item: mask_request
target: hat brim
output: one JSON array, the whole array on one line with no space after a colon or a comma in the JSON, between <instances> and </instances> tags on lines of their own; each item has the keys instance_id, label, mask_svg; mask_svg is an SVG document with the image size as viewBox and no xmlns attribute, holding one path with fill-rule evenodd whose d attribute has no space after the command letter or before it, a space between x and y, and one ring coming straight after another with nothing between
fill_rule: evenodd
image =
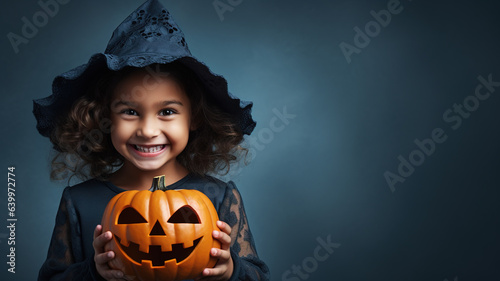
<instances>
[{"instance_id":1,"label":"hat brim","mask_svg":"<svg viewBox=\"0 0 500 281\"><path fill-rule=\"evenodd\" d=\"M122 69L127 66L138 67L145 67L152 64L165 64L175 61L179 61L195 73L204 87L207 94L211 96L215 101L224 111L228 113L244 134L250 135L256 125L251 115L252 102L242 101L229 93L227 87L227 81L222 76L212 73L207 66L193 57L188 56L182 57L175 57L156 54L158 53L134 55L126 57L121 57L109 54L98 53L92 56L87 64L82 65L60 75L55 78L52 85L52 95L41 99L33 100L33 113L37 120L37 129L42 136L50 137L59 119L66 115L74 102L85 93L90 85L97 82L100 77L106 72L110 70L117 71Z\"/></svg>"}]
</instances>

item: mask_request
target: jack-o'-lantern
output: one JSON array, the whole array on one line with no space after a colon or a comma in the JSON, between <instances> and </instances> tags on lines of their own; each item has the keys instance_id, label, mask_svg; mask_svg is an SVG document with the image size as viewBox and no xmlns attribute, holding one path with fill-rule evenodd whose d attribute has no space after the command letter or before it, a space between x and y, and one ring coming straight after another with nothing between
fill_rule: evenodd
<instances>
[{"instance_id":1,"label":"jack-o'-lantern","mask_svg":"<svg viewBox=\"0 0 500 281\"><path fill-rule=\"evenodd\" d=\"M196 190L164 190L164 176L153 178L153 191L125 191L115 196L107 205L102 220L103 231L111 231L113 238L105 247L105 251L112 250L116 257L109 262L110 267L123 271L127 279L138 280L177 280L190 279L200 276L204 268L213 267L217 260L210 255L211 248L221 248L220 241L213 239L212 230L220 230L216 225L218 216L213 204L207 196Z\"/></svg>"}]
</instances>

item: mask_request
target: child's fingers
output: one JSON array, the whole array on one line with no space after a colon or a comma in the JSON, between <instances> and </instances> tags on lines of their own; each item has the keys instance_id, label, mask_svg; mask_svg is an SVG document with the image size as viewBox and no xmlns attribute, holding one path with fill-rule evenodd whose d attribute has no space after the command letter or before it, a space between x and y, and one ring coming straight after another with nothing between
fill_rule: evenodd
<instances>
[{"instance_id":1,"label":"child's fingers","mask_svg":"<svg viewBox=\"0 0 500 281\"><path fill-rule=\"evenodd\" d=\"M213 237L220 241L222 244L222 248L223 250L227 250L228 249L231 242L231 237L227 234L223 232L214 230L216 231L213 231Z\"/></svg>"},{"instance_id":2,"label":"child's fingers","mask_svg":"<svg viewBox=\"0 0 500 281\"><path fill-rule=\"evenodd\" d=\"M219 258L217 263L214 268L205 268L200 276L194 280L199 281L203 281L224 280L228 280L232 274L233 270L233 264L231 256L229 250L223 250L215 248L212 248L210 254L215 257ZM228 235L225 232L224 235Z\"/></svg>"},{"instance_id":3,"label":"child's fingers","mask_svg":"<svg viewBox=\"0 0 500 281\"><path fill-rule=\"evenodd\" d=\"M93 245L96 254L103 253L105 244L111 240L112 236L111 232L109 231L107 231L94 238Z\"/></svg>"},{"instance_id":4,"label":"child's fingers","mask_svg":"<svg viewBox=\"0 0 500 281\"><path fill-rule=\"evenodd\" d=\"M100 275L107 280L123 280L125 279L120 279L124 276L122 271L118 270L113 270L109 269L111 270L107 270Z\"/></svg>"},{"instance_id":5,"label":"child's fingers","mask_svg":"<svg viewBox=\"0 0 500 281\"><path fill-rule=\"evenodd\" d=\"M220 229L222 231L228 234L229 236L231 233L231 227L226 223L222 221L217 221L217 225Z\"/></svg>"},{"instance_id":6,"label":"child's fingers","mask_svg":"<svg viewBox=\"0 0 500 281\"><path fill-rule=\"evenodd\" d=\"M94 231L94 239L100 235L102 231L102 225L97 225Z\"/></svg>"},{"instance_id":7,"label":"child's fingers","mask_svg":"<svg viewBox=\"0 0 500 281\"><path fill-rule=\"evenodd\" d=\"M99 254L96 254L94 258L96 265L101 265L105 264L111 260L115 257L115 255L113 251L110 251Z\"/></svg>"},{"instance_id":8,"label":"child's fingers","mask_svg":"<svg viewBox=\"0 0 500 281\"><path fill-rule=\"evenodd\" d=\"M213 276L217 276L222 275L226 272L226 268L220 267L215 267L213 268L205 268L202 274L203 274L204 277Z\"/></svg>"},{"instance_id":9,"label":"child's fingers","mask_svg":"<svg viewBox=\"0 0 500 281\"><path fill-rule=\"evenodd\" d=\"M216 248L212 248L211 251L211 255L214 257L216 257L223 261L224 261L228 260L231 256L229 251L225 250L218 249Z\"/></svg>"},{"instance_id":10,"label":"child's fingers","mask_svg":"<svg viewBox=\"0 0 500 281\"><path fill-rule=\"evenodd\" d=\"M113 251L109 251L104 253L94 255L94 259L96 264L96 268L98 272L101 276L107 280L123 280L121 279L124 275L123 272L119 270L111 269L107 263L114 258L115 258L115 255Z\"/></svg>"}]
</instances>

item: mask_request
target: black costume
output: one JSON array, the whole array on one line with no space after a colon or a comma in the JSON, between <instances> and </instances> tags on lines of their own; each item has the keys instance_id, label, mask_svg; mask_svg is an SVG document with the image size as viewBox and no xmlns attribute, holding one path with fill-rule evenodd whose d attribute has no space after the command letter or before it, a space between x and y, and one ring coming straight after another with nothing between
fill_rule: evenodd
<instances>
[{"instance_id":1,"label":"black costume","mask_svg":"<svg viewBox=\"0 0 500 281\"><path fill-rule=\"evenodd\" d=\"M125 191L109 182L92 179L76 185L65 188L57 214L56 221L48 253L47 259L40 270L39 280L102 280L95 267L94 258L94 250L92 246L94 228L101 222L101 218L105 208L110 199L119 193ZM231 246L230 250L234 265L233 275L230 280L269 280L269 269L258 257L251 232L249 228L241 196L238 190L232 181L226 183L210 176L198 177L190 174L177 182L168 186L167 189L196 189L208 196L216 208L220 220L229 224L232 228L231 237Z\"/></svg>"}]
</instances>

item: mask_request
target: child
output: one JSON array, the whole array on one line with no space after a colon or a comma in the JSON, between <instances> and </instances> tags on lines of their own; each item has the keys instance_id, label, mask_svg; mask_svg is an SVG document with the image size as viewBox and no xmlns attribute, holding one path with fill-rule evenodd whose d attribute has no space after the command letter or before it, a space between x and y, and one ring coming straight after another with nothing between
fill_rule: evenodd
<instances>
[{"instance_id":1,"label":"child","mask_svg":"<svg viewBox=\"0 0 500 281\"><path fill-rule=\"evenodd\" d=\"M210 254L219 259L215 267L204 269L199 280L269 280L269 269L258 257L245 213L241 196L233 182L226 183L205 174L229 169L229 165L245 150L239 146L245 134L250 134L256 125L251 116L251 103L242 102L228 93L226 80L214 74L203 64L191 56L181 31L161 4L153 0L143 4L116 28L104 54L95 54L88 63L56 77L53 84L53 95L33 102L38 131L49 138L58 152L52 163L52 179L66 177L69 170L74 175L89 179L79 184L64 189L46 261L40 269L39 280L127 280L122 272L108 267L108 262L114 258L114 252L104 250L106 244L113 239L110 231L102 233L101 218L108 201L117 193L133 189L142 190L149 189L154 176L163 175L168 189L198 189L210 198L218 213L220 231L214 231L213 237L221 242L221 249L212 249Z\"/></svg>"}]
</instances>

